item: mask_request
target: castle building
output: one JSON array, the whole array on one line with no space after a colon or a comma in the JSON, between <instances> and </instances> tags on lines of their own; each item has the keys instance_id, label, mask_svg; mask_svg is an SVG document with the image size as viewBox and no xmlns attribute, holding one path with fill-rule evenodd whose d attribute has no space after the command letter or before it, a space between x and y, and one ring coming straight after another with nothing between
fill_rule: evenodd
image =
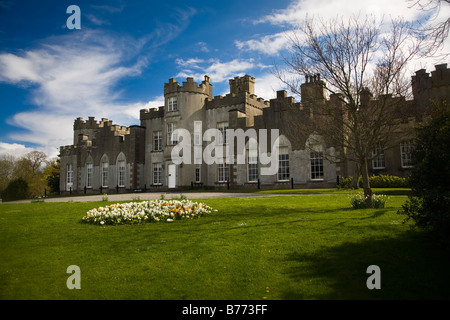
<instances>
[{"instance_id":1,"label":"castle building","mask_svg":"<svg viewBox=\"0 0 450 320\"><path fill-rule=\"evenodd\" d=\"M308 188L336 186L338 178L353 175L355 171L354 164L349 161L340 161L343 149L332 145L328 140L307 129L306 123L314 123L314 107L323 104L339 104L339 99L332 95L327 99L325 85L318 75L309 76L301 86L301 102L297 102L284 91L278 91L276 97L268 101L258 97L254 94L255 78L247 75L229 80L230 92L224 96L213 96L213 87L207 75L201 83L194 82L192 77L181 84L172 78L164 86L165 105L158 108L140 110L140 125L120 126L107 119L95 120L94 116L87 119L77 118L74 122L73 145L60 147L60 192L91 193L102 193L165 190L238 188L242 189L257 188ZM442 104L444 100L450 101L450 69L444 64L437 66L430 76L425 70L419 70L412 78L413 100L406 100L402 97L389 99L400 99L405 119L405 127L414 126L429 111L430 99ZM374 150L374 156L369 165L371 174L387 174L408 177L412 168L411 152L414 145L414 135L399 140L396 146L381 153ZM262 155L248 137L254 137L259 145L266 144L270 161L263 161ZM190 161L178 162L173 159L174 149L176 154L189 157ZM235 143L232 132L244 135L243 144ZM361 98L361 104L377 103L368 95ZM205 161L205 154L214 154L217 160L213 163ZM209 140L208 129L214 129L221 134ZM276 152L270 147L276 132L278 136ZM275 162L277 168L269 174L261 174L266 170ZM226 156L230 148L236 157L227 162ZM185 149L180 149L181 142L185 142ZM236 161L240 154L241 162ZM222 156L224 161L217 161Z\"/></svg>"}]
</instances>

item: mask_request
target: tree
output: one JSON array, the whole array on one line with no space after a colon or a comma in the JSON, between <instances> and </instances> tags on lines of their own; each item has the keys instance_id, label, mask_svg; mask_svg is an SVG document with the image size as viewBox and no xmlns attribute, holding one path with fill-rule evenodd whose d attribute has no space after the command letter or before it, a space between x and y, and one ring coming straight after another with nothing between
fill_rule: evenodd
<instances>
[{"instance_id":1,"label":"tree","mask_svg":"<svg viewBox=\"0 0 450 320\"><path fill-rule=\"evenodd\" d=\"M43 174L49 188L50 193L53 193L58 194L60 190L59 191L60 173L60 163L59 158L53 158L53 159L48 160L47 165L44 169Z\"/></svg>"},{"instance_id":2,"label":"tree","mask_svg":"<svg viewBox=\"0 0 450 320\"><path fill-rule=\"evenodd\" d=\"M383 25L370 16L363 18L355 16L347 20L337 19L327 22L320 20L307 18L296 30L288 35L292 50L291 55L285 58L286 70L276 69L276 74L294 94L302 95L300 82L306 76L326 82L326 91L335 103L304 103L305 106L311 108L314 118L310 129L325 137L341 150L341 156L354 163L361 173L365 197L370 207L372 202L372 191L370 187L368 169L368 161L392 145L394 135L398 134L402 118L401 112L408 86L402 76L408 62L419 52L421 42L411 35L410 25L401 20L392 20L389 31L383 30ZM378 150L378 154L373 155L373 150Z\"/></svg>"},{"instance_id":3,"label":"tree","mask_svg":"<svg viewBox=\"0 0 450 320\"><path fill-rule=\"evenodd\" d=\"M418 28L417 32L423 37L427 40L426 48L428 54L435 53L438 49L442 47L444 43L448 36L450 28L450 17L447 15L445 15L445 9L443 14L441 14L441 9L442 5L450 6L450 0L408 0L412 7L418 8L423 11L427 12L435 11L435 15L431 17L431 23L427 25ZM439 15L444 15L443 20Z\"/></svg>"},{"instance_id":4,"label":"tree","mask_svg":"<svg viewBox=\"0 0 450 320\"><path fill-rule=\"evenodd\" d=\"M429 228L436 232L439 237L446 236L448 241L450 233L450 183L450 141L450 107L445 103L442 107L437 107L430 122L418 128L418 135L416 141L414 156L416 163L410 179L410 183L412 188L412 194L399 212L401 214L407 215L407 220L413 219L416 226L423 228Z\"/></svg>"},{"instance_id":5,"label":"tree","mask_svg":"<svg viewBox=\"0 0 450 320\"><path fill-rule=\"evenodd\" d=\"M0 161L0 197L8 185L11 180L13 176L14 165L15 161L13 156L8 154L6 154L1 156Z\"/></svg>"},{"instance_id":6,"label":"tree","mask_svg":"<svg viewBox=\"0 0 450 320\"><path fill-rule=\"evenodd\" d=\"M11 201L24 199L28 198L29 194L28 189L28 184L24 179L20 178L11 181L6 188L2 194L3 200L7 201Z\"/></svg>"}]
</instances>

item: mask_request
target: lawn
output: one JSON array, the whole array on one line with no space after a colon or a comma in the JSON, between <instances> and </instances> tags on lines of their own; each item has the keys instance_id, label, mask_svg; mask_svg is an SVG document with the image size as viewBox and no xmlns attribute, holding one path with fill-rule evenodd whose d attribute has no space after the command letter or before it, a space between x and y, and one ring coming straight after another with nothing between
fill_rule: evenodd
<instances>
[{"instance_id":1,"label":"lawn","mask_svg":"<svg viewBox=\"0 0 450 320\"><path fill-rule=\"evenodd\" d=\"M423 232L410 230L409 225L402 224L404 217L395 214L406 197L391 196L386 209L355 210L350 208L348 195L342 194L304 195L218 199L208 199L206 203L219 211L195 220L112 226L102 226L79 223L87 210L109 204L105 202L0 204L0 299L190 299L194 300L327 299L449 299L450 255ZM366 268L375 264L381 268L381 290L368 290ZM81 271L81 289L68 290L66 268L71 265L78 265Z\"/></svg>"}]
</instances>

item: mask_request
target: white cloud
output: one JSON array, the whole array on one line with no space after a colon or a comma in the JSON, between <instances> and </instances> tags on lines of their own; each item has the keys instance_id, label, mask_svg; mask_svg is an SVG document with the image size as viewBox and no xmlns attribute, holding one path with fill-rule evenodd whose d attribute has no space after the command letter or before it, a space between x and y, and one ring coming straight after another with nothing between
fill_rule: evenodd
<instances>
[{"instance_id":1,"label":"white cloud","mask_svg":"<svg viewBox=\"0 0 450 320\"><path fill-rule=\"evenodd\" d=\"M289 42L287 37L285 33L276 33L276 34L264 36L258 39L253 39L245 41L241 41L237 40L235 42L236 47L240 50L245 51L257 51L264 54L269 55L278 55L281 50L286 49Z\"/></svg>"},{"instance_id":2,"label":"white cloud","mask_svg":"<svg viewBox=\"0 0 450 320\"><path fill-rule=\"evenodd\" d=\"M420 21L424 23L429 22L429 18L436 14L436 10L430 11L419 10L418 6L412 6L413 1L401 0L380 0L376 1L368 0L338 0L334 1L324 0L294 0L284 9L275 10L268 14L254 21L255 24L268 24L279 27L283 27L288 33L299 25L307 18L316 18L325 22L338 18L346 19L358 15L364 16L371 15L378 21L388 24L391 19L402 17L405 21L412 22ZM283 50L288 48L288 41L284 33L273 33L275 34L253 37L255 39L234 41L236 46L240 51L252 51L267 55L277 55ZM444 5L434 21L434 24L443 19L447 19L450 14L450 6Z\"/></svg>"},{"instance_id":3,"label":"white cloud","mask_svg":"<svg viewBox=\"0 0 450 320\"><path fill-rule=\"evenodd\" d=\"M5 155L10 155L16 158L20 158L21 157L27 153L35 150L35 149L24 146L26 145L15 143L10 143L0 142L0 157L4 156Z\"/></svg>"},{"instance_id":4,"label":"white cloud","mask_svg":"<svg viewBox=\"0 0 450 320\"><path fill-rule=\"evenodd\" d=\"M175 77L192 77L200 80L204 75L208 75L213 83L217 83L226 81L236 76L243 75L250 70L256 67L253 59L236 59L225 62L215 59L206 60L196 59L190 59L186 60L178 59L175 61L182 70Z\"/></svg>"},{"instance_id":5,"label":"white cloud","mask_svg":"<svg viewBox=\"0 0 450 320\"><path fill-rule=\"evenodd\" d=\"M339 0L335 1L323 0L295 0L285 9L277 10L257 20L256 23L269 23L275 25L284 25L295 26L305 19L306 12L310 17L319 16L325 20L329 20L334 18L338 15L344 18L350 17L356 14L370 14L375 16L380 19L384 16L398 17L403 16L406 20L411 21L415 20L420 12L414 9L409 8L411 4L404 0L379 0L375 1L369 0Z\"/></svg>"},{"instance_id":6,"label":"white cloud","mask_svg":"<svg viewBox=\"0 0 450 320\"><path fill-rule=\"evenodd\" d=\"M274 75L271 73L265 73L267 74L262 74L255 78L255 93L258 97L262 97L263 99L268 100L276 98L276 92L280 90L284 90L285 85Z\"/></svg>"},{"instance_id":7,"label":"white cloud","mask_svg":"<svg viewBox=\"0 0 450 320\"><path fill-rule=\"evenodd\" d=\"M109 118L123 125L136 124L139 120L139 112L135 110L140 106L144 107L147 103L133 102L125 104L119 102L121 91L115 86L121 80L139 75L146 65L146 60L136 56L144 44L141 39L120 38L87 31L81 35L60 37L56 39L50 39L39 48L27 50L18 54L6 53L0 54L0 81L16 85L25 85L29 87L30 100L37 108L18 113L6 120L9 124L26 130L10 133L8 138L24 143L37 145L55 155L55 149L61 145L72 144L72 129L74 119L80 116L92 116Z\"/></svg>"}]
</instances>

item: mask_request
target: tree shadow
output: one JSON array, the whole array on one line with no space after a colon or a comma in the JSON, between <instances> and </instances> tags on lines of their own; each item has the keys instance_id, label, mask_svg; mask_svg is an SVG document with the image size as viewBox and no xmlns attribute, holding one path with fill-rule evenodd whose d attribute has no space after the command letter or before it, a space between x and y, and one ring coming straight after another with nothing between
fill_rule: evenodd
<instances>
[{"instance_id":1,"label":"tree shadow","mask_svg":"<svg viewBox=\"0 0 450 320\"><path fill-rule=\"evenodd\" d=\"M311 253L303 252L300 247L286 257L286 264L290 266L286 271L292 281L289 287L282 295L282 299L287 300L293 299L362 300L379 299L388 300L433 299L450 299L450 293L448 289L450 283L450 256L448 250L433 242L425 233L409 231L396 238L384 239L369 239L356 243L345 243L341 245L330 247ZM371 275L366 269L371 265L377 265L381 271L381 289L368 289L366 282Z\"/></svg>"}]
</instances>

